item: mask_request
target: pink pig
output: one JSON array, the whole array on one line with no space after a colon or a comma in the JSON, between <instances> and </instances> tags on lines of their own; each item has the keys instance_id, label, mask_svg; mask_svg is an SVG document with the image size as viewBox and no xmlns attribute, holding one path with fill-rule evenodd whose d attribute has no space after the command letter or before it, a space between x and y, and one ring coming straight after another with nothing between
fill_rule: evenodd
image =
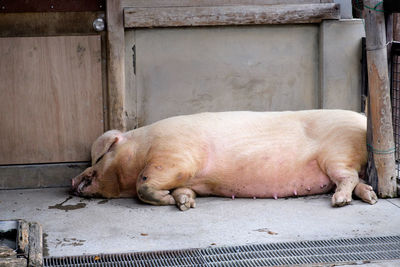
<instances>
[{"instance_id":1,"label":"pink pig","mask_svg":"<svg viewBox=\"0 0 400 267\"><path fill-rule=\"evenodd\" d=\"M144 202L156 205L168 205L176 204L182 211L195 206L195 196L215 196L257 198L277 198L293 196L302 196L327 193L336 187L332 200L332 206L342 206L351 202L353 192L364 201L371 204L376 203L377 197L370 186L360 180L359 174L364 172L367 159L366 140L366 117L355 112L340 110L311 110L294 112L235 112L205 113L168 118L147 126L123 133L116 130L106 132L95 141L92 147L92 165L72 180L72 190L79 196L114 198L121 197L138 197Z\"/></svg>"}]
</instances>

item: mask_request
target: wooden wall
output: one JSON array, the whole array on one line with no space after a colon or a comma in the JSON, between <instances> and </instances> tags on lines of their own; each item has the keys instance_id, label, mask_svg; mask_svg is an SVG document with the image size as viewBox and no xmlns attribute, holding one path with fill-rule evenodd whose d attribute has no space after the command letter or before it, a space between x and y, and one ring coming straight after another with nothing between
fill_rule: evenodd
<instances>
[{"instance_id":1,"label":"wooden wall","mask_svg":"<svg viewBox=\"0 0 400 267\"><path fill-rule=\"evenodd\" d=\"M101 61L101 47L100 36L61 36L59 37L32 37L0 38L0 143L0 164L15 164L88 161L90 157L89 153L91 144L103 131L103 107Z\"/></svg>"}]
</instances>

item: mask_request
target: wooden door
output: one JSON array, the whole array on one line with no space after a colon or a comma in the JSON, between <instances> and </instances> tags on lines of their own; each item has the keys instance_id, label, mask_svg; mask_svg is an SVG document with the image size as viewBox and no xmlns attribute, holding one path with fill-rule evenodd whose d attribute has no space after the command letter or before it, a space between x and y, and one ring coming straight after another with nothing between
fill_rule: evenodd
<instances>
[{"instance_id":1,"label":"wooden door","mask_svg":"<svg viewBox=\"0 0 400 267\"><path fill-rule=\"evenodd\" d=\"M29 37L0 38L0 165L11 164L46 163L88 161L90 157L90 145L103 131L103 104L101 70L101 48L100 35L88 36Z\"/></svg>"}]
</instances>

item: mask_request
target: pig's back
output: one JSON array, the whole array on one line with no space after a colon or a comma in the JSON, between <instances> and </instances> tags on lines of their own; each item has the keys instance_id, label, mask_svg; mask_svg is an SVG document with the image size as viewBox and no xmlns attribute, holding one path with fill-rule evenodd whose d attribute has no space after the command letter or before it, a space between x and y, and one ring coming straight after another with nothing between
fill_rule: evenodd
<instances>
[{"instance_id":1,"label":"pig's back","mask_svg":"<svg viewBox=\"0 0 400 267\"><path fill-rule=\"evenodd\" d=\"M188 185L201 195L211 194L242 197L283 197L295 195L303 195L323 193L330 191L333 185L325 173L324 166L320 166L322 161L329 157L336 157L338 152L344 159L351 156L358 150L361 155L358 161L362 161L365 150L365 132L366 124L365 117L354 112L338 110L312 110L310 111L288 112L238 112L204 113L172 118L168 123L169 129L163 133L167 134L171 130L181 134L180 142L189 139L193 147L193 140L202 146L201 153L205 153L204 159L195 176Z\"/></svg>"}]
</instances>

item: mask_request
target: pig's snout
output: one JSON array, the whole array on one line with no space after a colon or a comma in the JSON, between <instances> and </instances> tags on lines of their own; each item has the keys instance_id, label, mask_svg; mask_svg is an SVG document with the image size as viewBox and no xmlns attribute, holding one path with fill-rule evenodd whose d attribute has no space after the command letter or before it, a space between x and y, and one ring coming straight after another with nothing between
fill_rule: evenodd
<instances>
[{"instance_id":1,"label":"pig's snout","mask_svg":"<svg viewBox=\"0 0 400 267\"><path fill-rule=\"evenodd\" d=\"M78 175L78 176L73 178L71 182L71 185L70 194L79 196L78 192L78 188L82 180L81 176L83 175Z\"/></svg>"},{"instance_id":2,"label":"pig's snout","mask_svg":"<svg viewBox=\"0 0 400 267\"><path fill-rule=\"evenodd\" d=\"M71 187L73 188L77 187L76 186L75 178L73 178L71 182Z\"/></svg>"},{"instance_id":3,"label":"pig's snout","mask_svg":"<svg viewBox=\"0 0 400 267\"><path fill-rule=\"evenodd\" d=\"M92 181L92 177L95 172L90 169L89 170L87 169L82 173L71 180L71 194L77 195L81 195L83 191L86 187L91 185Z\"/></svg>"}]
</instances>

